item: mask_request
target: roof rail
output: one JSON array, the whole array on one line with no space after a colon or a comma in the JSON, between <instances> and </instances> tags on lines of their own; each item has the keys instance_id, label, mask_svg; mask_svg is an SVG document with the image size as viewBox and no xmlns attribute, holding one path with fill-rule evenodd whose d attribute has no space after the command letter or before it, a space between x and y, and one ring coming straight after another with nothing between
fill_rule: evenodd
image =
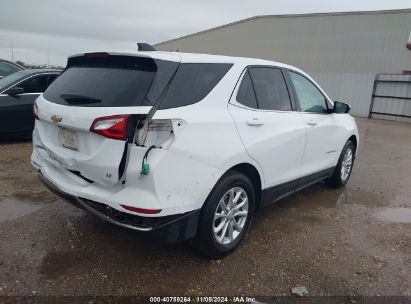
<instances>
[{"instance_id":1,"label":"roof rail","mask_svg":"<svg viewBox=\"0 0 411 304\"><path fill-rule=\"evenodd\" d=\"M144 43L137 43L138 51L156 51L156 49L152 46L150 44Z\"/></svg>"}]
</instances>

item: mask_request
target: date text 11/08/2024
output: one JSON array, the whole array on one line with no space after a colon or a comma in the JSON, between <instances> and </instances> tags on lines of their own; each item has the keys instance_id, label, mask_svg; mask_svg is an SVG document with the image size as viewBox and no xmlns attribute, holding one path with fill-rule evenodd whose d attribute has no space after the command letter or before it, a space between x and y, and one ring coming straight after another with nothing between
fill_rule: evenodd
<instances>
[{"instance_id":1,"label":"date text 11/08/2024","mask_svg":"<svg viewBox=\"0 0 411 304\"><path fill-rule=\"evenodd\" d=\"M257 303L255 298L251 297L243 296L234 296L230 297L220 296L200 296L195 297L185 296L166 296L164 297L150 297L150 303Z\"/></svg>"}]
</instances>

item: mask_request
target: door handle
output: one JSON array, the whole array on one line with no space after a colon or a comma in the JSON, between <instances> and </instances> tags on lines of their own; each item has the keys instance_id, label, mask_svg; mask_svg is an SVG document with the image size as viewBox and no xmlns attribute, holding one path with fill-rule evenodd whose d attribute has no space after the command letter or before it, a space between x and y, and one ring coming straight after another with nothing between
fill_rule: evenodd
<instances>
[{"instance_id":1,"label":"door handle","mask_svg":"<svg viewBox=\"0 0 411 304\"><path fill-rule=\"evenodd\" d=\"M250 126L257 126L264 125L264 122L257 118L253 118L252 120L246 120L246 124Z\"/></svg>"},{"instance_id":2,"label":"door handle","mask_svg":"<svg viewBox=\"0 0 411 304\"><path fill-rule=\"evenodd\" d=\"M312 127L317 125L317 123L313 121L311 121L307 122L308 127L309 126L313 126Z\"/></svg>"}]
</instances>

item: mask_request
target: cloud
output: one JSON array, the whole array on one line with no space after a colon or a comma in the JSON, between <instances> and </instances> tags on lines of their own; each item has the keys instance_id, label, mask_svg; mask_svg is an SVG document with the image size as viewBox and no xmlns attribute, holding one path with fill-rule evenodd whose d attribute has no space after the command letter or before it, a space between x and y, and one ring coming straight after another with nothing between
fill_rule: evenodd
<instances>
[{"instance_id":1,"label":"cloud","mask_svg":"<svg viewBox=\"0 0 411 304\"><path fill-rule=\"evenodd\" d=\"M155 43L224 24L257 15L337 11L386 9L393 8L405 8L409 6L408 0L391 0L388 4L381 1L365 0L361 1L351 0L342 1L310 0L291 1L283 0L258 0L250 1L228 0L223 1L211 0L181 0L177 1L167 0L154 0L150 1L132 0L101 1L97 0L73 0L69 1L57 0L2 0L0 15L0 57L10 59L11 55L11 44L13 44L15 59L37 63L46 63L48 58L55 64L65 64L65 58L72 54L87 51L109 50L135 52L137 41Z\"/></svg>"}]
</instances>

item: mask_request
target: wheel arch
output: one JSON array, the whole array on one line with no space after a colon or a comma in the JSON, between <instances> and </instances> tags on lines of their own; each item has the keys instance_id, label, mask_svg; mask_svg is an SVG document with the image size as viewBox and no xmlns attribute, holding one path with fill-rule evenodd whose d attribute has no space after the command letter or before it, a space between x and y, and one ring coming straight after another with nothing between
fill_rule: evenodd
<instances>
[{"instance_id":1,"label":"wheel arch","mask_svg":"<svg viewBox=\"0 0 411 304\"><path fill-rule=\"evenodd\" d=\"M352 141L354 145L355 149L355 153L354 153L356 156L358 145L358 140L356 135L351 135L348 139L347 141Z\"/></svg>"},{"instance_id":2,"label":"wheel arch","mask_svg":"<svg viewBox=\"0 0 411 304\"><path fill-rule=\"evenodd\" d=\"M235 171L243 174L249 178L251 183L252 183L255 193L255 201L256 205L255 207L255 211L258 211L261 206L262 192L262 179L260 174L257 168L251 164L249 163L240 163L238 164L233 166L225 172Z\"/></svg>"}]
</instances>

